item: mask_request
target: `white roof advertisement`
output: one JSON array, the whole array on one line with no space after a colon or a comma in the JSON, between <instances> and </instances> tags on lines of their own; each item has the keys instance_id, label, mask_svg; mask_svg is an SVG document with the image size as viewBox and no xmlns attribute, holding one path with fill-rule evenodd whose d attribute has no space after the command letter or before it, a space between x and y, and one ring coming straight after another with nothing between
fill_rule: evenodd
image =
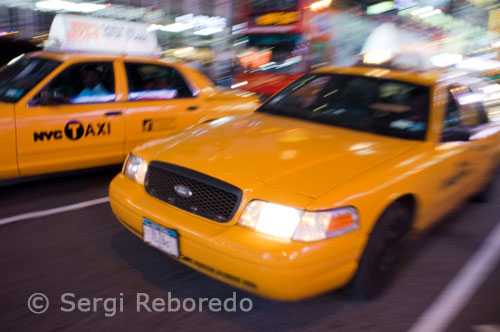
<instances>
[{"instance_id":1,"label":"white roof advertisement","mask_svg":"<svg viewBox=\"0 0 500 332\"><path fill-rule=\"evenodd\" d=\"M102 53L123 54L141 56L158 56L159 50L155 33L147 30L149 25L140 23L74 15L58 14L54 19L51 26L49 36L44 49L48 51L65 52L83 52Z\"/></svg>"}]
</instances>

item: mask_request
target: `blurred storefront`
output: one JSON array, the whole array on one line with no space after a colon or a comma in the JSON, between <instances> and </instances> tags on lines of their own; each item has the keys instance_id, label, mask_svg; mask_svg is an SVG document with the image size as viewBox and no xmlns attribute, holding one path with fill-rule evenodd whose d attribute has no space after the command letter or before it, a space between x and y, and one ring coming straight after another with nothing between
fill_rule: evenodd
<instances>
[{"instance_id":1,"label":"blurred storefront","mask_svg":"<svg viewBox=\"0 0 500 332\"><path fill-rule=\"evenodd\" d=\"M163 51L162 57L167 61L184 61L199 69L219 84L229 86L233 76L233 83L237 84L253 79L242 77L241 73L266 76L258 79L260 83L283 85L312 69L324 65L349 65L355 63L370 33L383 23L394 23L407 37L407 47L418 48L427 52L460 54L466 56L482 56L498 58L500 43L500 3L495 0L398 0L392 1L358 0L189 0L180 1L168 0L121 0L105 2L84 2L73 0L29 0L22 2L3 0L0 6L0 34L14 32L19 38L42 41L55 13L67 12L77 14L142 22L150 25L150 31L155 31Z\"/></svg>"}]
</instances>

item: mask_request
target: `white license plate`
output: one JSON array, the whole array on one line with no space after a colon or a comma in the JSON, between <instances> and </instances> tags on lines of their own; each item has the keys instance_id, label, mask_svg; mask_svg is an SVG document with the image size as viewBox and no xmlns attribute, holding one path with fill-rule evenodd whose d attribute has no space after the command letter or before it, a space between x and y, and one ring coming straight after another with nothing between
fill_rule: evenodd
<instances>
[{"instance_id":1,"label":"white license plate","mask_svg":"<svg viewBox=\"0 0 500 332\"><path fill-rule=\"evenodd\" d=\"M174 230L166 228L154 223L147 219L143 217L143 238L144 242L164 252L169 255L179 258L179 254L178 233Z\"/></svg>"}]
</instances>

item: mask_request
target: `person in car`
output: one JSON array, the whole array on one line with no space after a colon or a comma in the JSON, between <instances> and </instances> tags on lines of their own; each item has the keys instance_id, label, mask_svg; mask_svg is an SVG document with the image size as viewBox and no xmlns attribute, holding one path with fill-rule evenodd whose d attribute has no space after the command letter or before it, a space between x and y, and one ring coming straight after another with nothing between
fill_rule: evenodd
<instances>
[{"instance_id":1,"label":"person in car","mask_svg":"<svg viewBox=\"0 0 500 332\"><path fill-rule=\"evenodd\" d=\"M100 96L109 94L109 92L100 81L100 73L96 67L85 67L82 72L82 77L83 83L85 87L76 98L84 97L95 96Z\"/></svg>"}]
</instances>

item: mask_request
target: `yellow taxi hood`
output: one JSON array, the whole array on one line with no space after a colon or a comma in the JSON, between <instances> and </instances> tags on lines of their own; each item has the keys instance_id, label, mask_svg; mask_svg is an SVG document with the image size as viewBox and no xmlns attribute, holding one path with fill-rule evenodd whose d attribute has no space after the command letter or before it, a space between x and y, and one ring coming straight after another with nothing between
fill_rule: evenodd
<instances>
[{"instance_id":1,"label":"yellow taxi hood","mask_svg":"<svg viewBox=\"0 0 500 332\"><path fill-rule=\"evenodd\" d=\"M268 185L280 188L314 198L331 189L417 145L418 142L387 137L300 120L256 112L248 115L222 118L206 125L187 130L175 138L148 145L155 152L149 154L153 159L189 168L209 175L245 189L252 177Z\"/></svg>"},{"instance_id":2,"label":"yellow taxi hood","mask_svg":"<svg viewBox=\"0 0 500 332\"><path fill-rule=\"evenodd\" d=\"M208 97L209 102L211 101L219 103L217 106L214 105L215 110L229 110L242 111L246 112L255 110L261 103L257 95L253 93L237 90L227 90L213 89L213 91ZM234 104L236 101L237 105Z\"/></svg>"}]
</instances>

